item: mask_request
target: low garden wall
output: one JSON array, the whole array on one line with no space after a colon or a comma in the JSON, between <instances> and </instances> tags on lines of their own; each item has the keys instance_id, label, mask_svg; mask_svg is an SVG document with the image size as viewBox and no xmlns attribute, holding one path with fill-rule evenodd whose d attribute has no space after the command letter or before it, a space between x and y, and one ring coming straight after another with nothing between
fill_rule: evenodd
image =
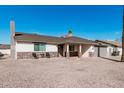
<instances>
[{"instance_id":1,"label":"low garden wall","mask_svg":"<svg viewBox=\"0 0 124 93\"><path fill-rule=\"evenodd\" d=\"M17 58L20 59L33 59L46 58L59 57L59 56L58 52L17 52Z\"/></svg>"}]
</instances>

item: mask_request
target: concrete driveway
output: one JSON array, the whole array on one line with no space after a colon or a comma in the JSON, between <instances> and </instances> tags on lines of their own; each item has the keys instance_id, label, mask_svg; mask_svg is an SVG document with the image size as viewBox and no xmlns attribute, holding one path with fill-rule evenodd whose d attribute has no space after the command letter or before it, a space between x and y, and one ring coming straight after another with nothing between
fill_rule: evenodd
<instances>
[{"instance_id":1,"label":"concrete driveway","mask_svg":"<svg viewBox=\"0 0 124 93\"><path fill-rule=\"evenodd\" d=\"M102 58L68 58L70 59L62 58L50 58L50 59L22 60L18 60L14 61L10 60L0 60L0 87L25 87L23 88L27 87L46 88L70 88L78 88L91 87L89 88L96 87L94 88L101 87L105 87L103 88L112 87L124 87L124 63L119 62L106 59Z\"/></svg>"}]
</instances>

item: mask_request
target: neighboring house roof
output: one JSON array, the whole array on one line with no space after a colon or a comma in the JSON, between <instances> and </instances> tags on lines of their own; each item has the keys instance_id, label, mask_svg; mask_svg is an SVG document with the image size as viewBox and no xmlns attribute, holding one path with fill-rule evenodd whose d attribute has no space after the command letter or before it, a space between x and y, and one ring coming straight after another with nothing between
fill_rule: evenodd
<instances>
[{"instance_id":1,"label":"neighboring house roof","mask_svg":"<svg viewBox=\"0 0 124 93\"><path fill-rule=\"evenodd\" d=\"M58 37L50 36L42 35L34 34L30 34L17 32L16 31L15 38L17 41L30 42L37 42L48 43L57 44L72 43L76 43L89 44L93 44L96 42L87 39L76 37L75 36L69 37L64 38L66 37Z\"/></svg>"},{"instance_id":2,"label":"neighboring house roof","mask_svg":"<svg viewBox=\"0 0 124 93\"><path fill-rule=\"evenodd\" d=\"M117 47L122 47L122 44L116 41L112 41L104 40L96 40L97 43L102 43L100 44L109 45L107 44Z\"/></svg>"},{"instance_id":3,"label":"neighboring house roof","mask_svg":"<svg viewBox=\"0 0 124 93\"><path fill-rule=\"evenodd\" d=\"M0 49L10 49L10 45L8 44L0 44Z\"/></svg>"}]
</instances>

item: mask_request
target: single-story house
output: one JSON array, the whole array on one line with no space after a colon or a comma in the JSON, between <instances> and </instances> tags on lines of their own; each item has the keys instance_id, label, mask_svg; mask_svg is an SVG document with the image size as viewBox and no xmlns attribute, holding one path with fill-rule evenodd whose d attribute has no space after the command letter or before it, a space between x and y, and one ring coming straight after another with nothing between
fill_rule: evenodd
<instances>
[{"instance_id":1,"label":"single-story house","mask_svg":"<svg viewBox=\"0 0 124 93\"><path fill-rule=\"evenodd\" d=\"M43 35L27 33L17 32L15 31L14 22L15 21L11 21L10 23L11 39L11 58L14 59L20 59L41 58L61 57L71 57L76 56L80 57L103 56L107 57L112 56L120 56L122 53L122 45L119 43L115 41L108 41L98 40L94 41L79 37L73 36L71 31L69 31L67 35L63 37L59 37Z\"/></svg>"},{"instance_id":2,"label":"single-story house","mask_svg":"<svg viewBox=\"0 0 124 93\"><path fill-rule=\"evenodd\" d=\"M41 58L48 57L46 58L55 57L73 57L71 56L85 57L92 56L92 55L94 51L94 45L97 44L93 41L86 39L74 36L73 36L71 32L68 33L67 36L63 37L58 37L42 35L34 34L25 33L15 32L14 23L14 21L12 21L10 22L11 38L11 57L15 59L32 58Z\"/></svg>"},{"instance_id":3,"label":"single-story house","mask_svg":"<svg viewBox=\"0 0 124 93\"><path fill-rule=\"evenodd\" d=\"M122 44L116 41L102 40L96 40L96 43L98 43L98 45L95 45L95 50L94 55L97 56L105 57L114 56L121 56L122 54Z\"/></svg>"},{"instance_id":4,"label":"single-story house","mask_svg":"<svg viewBox=\"0 0 124 93\"><path fill-rule=\"evenodd\" d=\"M0 53L6 55L10 55L10 45L8 44L0 44Z\"/></svg>"}]
</instances>

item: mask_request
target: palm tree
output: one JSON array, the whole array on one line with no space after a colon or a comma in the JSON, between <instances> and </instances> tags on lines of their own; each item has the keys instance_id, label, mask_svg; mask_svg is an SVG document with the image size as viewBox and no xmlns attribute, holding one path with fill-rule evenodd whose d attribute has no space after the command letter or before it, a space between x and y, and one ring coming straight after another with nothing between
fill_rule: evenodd
<instances>
[{"instance_id":1,"label":"palm tree","mask_svg":"<svg viewBox=\"0 0 124 93\"><path fill-rule=\"evenodd\" d=\"M122 53L121 62L124 62L124 9L123 12L123 26L122 39ZM123 6L123 8L124 8L124 7Z\"/></svg>"}]
</instances>

